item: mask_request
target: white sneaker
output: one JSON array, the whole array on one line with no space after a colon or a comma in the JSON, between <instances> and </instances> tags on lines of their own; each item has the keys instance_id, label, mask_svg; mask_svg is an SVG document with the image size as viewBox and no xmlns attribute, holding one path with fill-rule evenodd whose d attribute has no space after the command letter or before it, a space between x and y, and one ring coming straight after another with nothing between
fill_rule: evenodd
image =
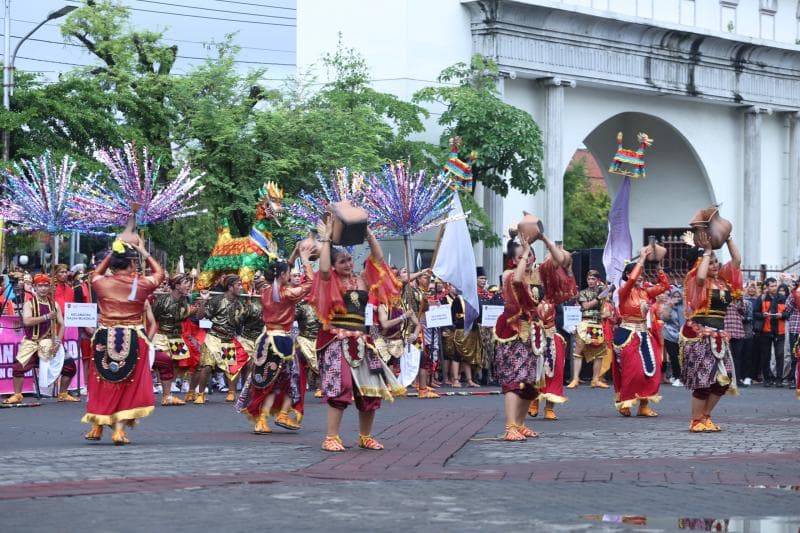
<instances>
[{"instance_id":1,"label":"white sneaker","mask_svg":"<svg viewBox=\"0 0 800 533\"><path fill-rule=\"evenodd\" d=\"M163 392L163 390L161 384L158 384L154 386L154 394L162 394Z\"/></svg>"},{"instance_id":2,"label":"white sneaker","mask_svg":"<svg viewBox=\"0 0 800 533\"><path fill-rule=\"evenodd\" d=\"M188 381L184 381L182 384L180 392L185 393L189 392L189 383Z\"/></svg>"},{"instance_id":3,"label":"white sneaker","mask_svg":"<svg viewBox=\"0 0 800 533\"><path fill-rule=\"evenodd\" d=\"M676 378L672 377L670 377L669 380L670 384L671 384L675 385L674 384L676 380Z\"/></svg>"},{"instance_id":4,"label":"white sneaker","mask_svg":"<svg viewBox=\"0 0 800 533\"><path fill-rule=\"evenodd\" d=\"M88 394L88 391L86 387L81 387L80 390L80 395L85 396Z\"/></svg>"},{"instance_id":5,"label":"white sneaker","mask_svg":"<svg viewBox=\"0 0 800 533\"><path fill-rule=\"evenodd\" d=\"M746 386L751 386L752 382L751 378L748 377L743 380L743 384Z\"/></svg>"},{"instance_id":6,"label":"white sneaker","mask_svg":"<svg viewBox=\"0 0 800 533\"><path fill-rule=\"evenodd\" d=\"M683 385L680 379L676 379L672 382L672 386L675 387L682 387Z\"/></svg>"},{"instance_id":7,"label":"white sneaker","mask_svg":"<svg viewBox=\"0 0 800 533\"><path fill-rule=\"evenodd\" d=\"M181 388L179 387L173 382L171 385L170 389L170 393L176 393L181 392Z\"/></svg>"}]
</instances>

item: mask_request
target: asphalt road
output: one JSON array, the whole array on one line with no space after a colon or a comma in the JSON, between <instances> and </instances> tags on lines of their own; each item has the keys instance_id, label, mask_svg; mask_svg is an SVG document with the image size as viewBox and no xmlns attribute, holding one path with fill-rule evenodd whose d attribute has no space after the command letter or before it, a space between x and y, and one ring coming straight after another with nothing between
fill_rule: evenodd
<instances>
[{"instance_id":1,"label":"asphalt road","mask_svg":"<svg viewBox=\"0 0 800 533\"><path fill-rule=\"evenodd\" d=\"M389 531L412 528L424 531L640 531L704 530L800 532L800 405L791 389L746 388L740 397L724 397L714 420L725 430L717 434L689 434L689 395L685 390L664 386L657 419L619 417L613 409L611 392L583 387L569 393L570 401L557 409L559 422L528 419L541 436L523 443L502 443L502 401L500 395L447 397L436 400L400 399L378 411L376 434L387 450L375 452L356 449L357 431L355 410L347 410L342 435L346 444L355 446L343 454L329 454L318 449L324 434L325 406L309 394L303 428L295 434L273 426L273 435L255 436L249 423L217 394L204 406L159 408L130 433L131 446L112 447L108 433L100 443L88 443L81 437L88 427L80 423L83 404L59 404L47 399L38 408L0 410L0 452L5 458L0 476L0 528L4 531L35 531L72 528L108 531L137 531L160 528L183 532L212 527L232 531L286 527L296 530L339 531Z\"/></svg>"}]
</instances>

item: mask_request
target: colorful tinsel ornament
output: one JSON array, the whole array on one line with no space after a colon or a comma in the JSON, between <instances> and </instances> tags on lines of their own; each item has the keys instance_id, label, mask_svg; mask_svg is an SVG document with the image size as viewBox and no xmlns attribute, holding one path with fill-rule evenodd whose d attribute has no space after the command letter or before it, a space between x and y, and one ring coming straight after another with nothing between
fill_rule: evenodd
<instances>
[{"instance_id":1,"label":"colorful tinsel ornament","mask_svg":"<svg viewBox=\"0 0 800 533\"><path fill-rule=\"evenodd\" d=\"M107 167L109 180L106 184L96 177L87 180L69 203L69 209L92 221L97 226L124 225L133 211L133 206L138 206L137 224L146 225L194 215L204 211L198 209L195 199L204 187L198 183L204 174L190 177L191 169L187 164L183 166L175 179L165 186L158 188L157 183L160 165L158 160L149 158L147 146L143 148L141 162L134 144L126 143L122 149L100 150L94 156Z\"/></svg>"},{"instance_id":2,"label":"colorful tinsel ornament","mask_svg":"<svg viewBox=\"0 0 800 533\"><path fill-rule=\"evenodd\" d=\"M425 170L414 173L401 160L384 166L380 174L370 174L366 179L361 205L370 213L370 220L376 234L388 237L408 237L464 216L450 217L450 209L455 187L449 177L443 173L436 175L428 175Z\"/></svg>"},{"instance_id":3,"label":"colorful tinsel ornament","mask_svg":"<svg viewBox=\"0 0 800 533\"><path fill-rule=\"evenodd\" d=\"M346 167L331 172L327 179L319 170L315 174L321 189L311 193L302 190L298 195L299 201L287 203L286 210L291 218L314 229L321 220L323 215L328 212L330 204L345 200L350 200L359 205L364 194L363 187L365 176L359 172L350 172Z\"/></svg>"},{"instance_id":4,"label":"colorful tinsel ornament","mask_svg":"<svg viewBox=\"0 0 800 533\"><path fill-rule=\"evenodd\" d=\"M65 156L60 165L55 162L49 150L41 156L14 164L14 168L0 171L4 179L1 187L2 193L0 200L0 217L24 231L35 231L46 232L53 235L70 231L93 232L97 225L92 223L91 219L70 211L67 207L73 194L72 185L72 177L77 165L69 156Z\"/></svg>"}]
</instances>

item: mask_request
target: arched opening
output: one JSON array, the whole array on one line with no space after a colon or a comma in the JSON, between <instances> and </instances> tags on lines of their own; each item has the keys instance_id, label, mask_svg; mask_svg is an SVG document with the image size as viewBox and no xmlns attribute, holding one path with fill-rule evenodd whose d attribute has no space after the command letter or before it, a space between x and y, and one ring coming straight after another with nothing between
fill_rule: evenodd
<instances>
[{"instance_id":1,"label":"arched opening","mask_svg":"<svg viewBox=\"0 0 800 533\"><path fill-rule=\"evenodd\" d=\"M676 248L676 254L671 254L672 266L678 271L686 269L680 257L680 235L688 226L688 222L699 209L715 203L714 194L703 163L691 145L677 129L667 122L655 116L638 112L623 112L610 117L594 128L583 140L583 144L597 165L585 165L601 173L611 198L615 196L623 180L622 176L607 172L617 148L617 132L623 132L623 147L630 149L638 149L637 132L646 132L653 140L653 145L645 151L646 178L633 180L629 208L629 221L633 247L632 253L646 242L648 235L653 234L669 248ZM587 268L598 268L602 253L587 256Z\"/></svg>"}]
</instances>

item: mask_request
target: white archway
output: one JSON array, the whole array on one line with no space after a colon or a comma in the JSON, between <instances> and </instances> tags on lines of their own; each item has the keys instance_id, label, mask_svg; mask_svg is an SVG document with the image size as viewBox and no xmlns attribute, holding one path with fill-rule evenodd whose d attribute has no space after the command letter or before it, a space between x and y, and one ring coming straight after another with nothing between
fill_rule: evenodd
<instances>
[{"instance_id":1,"label":"white archway","mask_svg":"<svg viewBox=\"0 0 800 533\"><path fill-rule=\"evenodd\" d=\"M630 224L634 247L643 240L643 228L673 228L686 226L698 209L715 203L715 195L704 165L691 145L683 134L668 122L656 116L638 112L624 112L612 116L594 128L584 139L584 144L596 159L604 173L609 192L613 199L622 181L622 176L608 173L608 165L617 149L617 133L622 131L624 148L637 149L638 143L636 138L637 132L645 132L654 140L653 145L645 152L646 178L634 180L631 192L630 209Z\"/></svg>"}]
</instances>

